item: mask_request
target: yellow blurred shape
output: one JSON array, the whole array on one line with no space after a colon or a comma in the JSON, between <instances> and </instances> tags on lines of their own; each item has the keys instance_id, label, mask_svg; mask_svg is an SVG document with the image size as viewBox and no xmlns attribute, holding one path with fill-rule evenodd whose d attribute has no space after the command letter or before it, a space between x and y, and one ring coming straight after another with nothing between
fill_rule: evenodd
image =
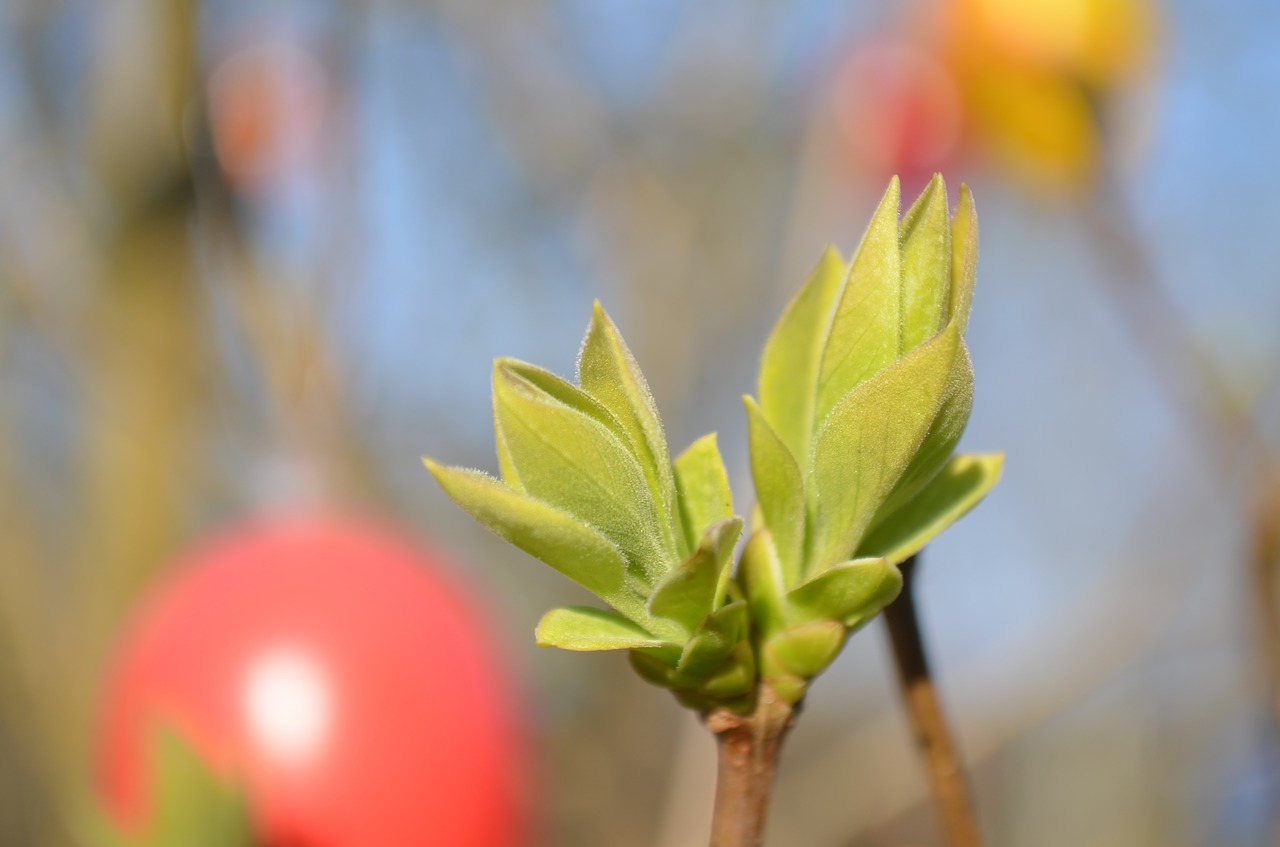
<instances>
[{"instance_id":1,"label":"yellow blurred shape","mask_svg":"<svg viewBox=\"0 0 1280 847\"><path fill-rule=\"evenodd\" d=\"M1106 141L1098 118L1109 102L1137 83L1152 63L1156 14L1148 0L944 0L939 9L943 23L944 51L950 59L977 136L998 162L1037 187L1054 190L1087 184L1100 167Z\"/></svg>"},{"instance_id":2,"label":"yellow blurred shape","mask_svg":"<svg viewBox=\"0 0 1280 847\"><path fill-rule=\"evenodd\" d=\"M1059 64L1087 52L1093 17L1096 13L1095 4L1086 0L975 0L981 28L990 34L990 39L1010 55L1023 57L1030 62Z\"/></svg>"},{"instance_id":3,"label":"yellow blurred shape","mask_svg":"<svg viewBox=\"0 0 1280 847\"><path fill-rule=\"evenodd\" d=\"M1141 67L1149 58L1156 14L1147 0L956 0L957 37L972 50L989 55L994 60L1024 70L1056 70L1098 85L1114 83Z\"/></svg>"},{"instance_id":4,"label":"yellow blurred shape","mask_svg":"<svg viewBox=\"0 0 1280 847\"><path fill-rule=\"evenodd\" d=\"M968 92L974 125L986 149L1016 177L1038 188L1052 191L1086 184L1097 167L1101 153L1101 143L1091 106L1083 90L1050 76L1023 74L991 74L974 79Z\"/></svg>"}]
</instances>

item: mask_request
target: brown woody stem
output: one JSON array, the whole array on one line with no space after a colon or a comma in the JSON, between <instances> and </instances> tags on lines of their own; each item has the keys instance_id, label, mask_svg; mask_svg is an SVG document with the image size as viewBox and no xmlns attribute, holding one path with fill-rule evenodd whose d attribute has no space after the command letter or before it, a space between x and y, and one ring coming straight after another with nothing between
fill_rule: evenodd
<instances>
[{"instance_id":1,"label":"brown woody stem","mask_svg":"<svg viewBox=\"0 0 1280 847\"><path fill-rule=\"evenodd\" d=\"M707 714L704 720L707 727L715 735L718 749L718 777L710 846L715 847L759 847L763 842L764 830L782 742L794 721L795 707L778 698L767 684L762 684L758 693L756 710L749 715L741 715L725 709L718 709Z\"/></svg>"},{"instance_id":2,"label":"brown woody stem","mask_svg":"<svg viewBox=\"0 0 1280 847\"><path fill-rule=\"evenodd\" d=\"M913 590L917 558L913 557L902 564L903 586L901 594L885 611L905 704L918 747L927 769L936 809L946 844L950 847L981 847L981 838L969 789L957 749L947 725L942 707L929 669L916 613Z\"/></svg>"}]
</instances>

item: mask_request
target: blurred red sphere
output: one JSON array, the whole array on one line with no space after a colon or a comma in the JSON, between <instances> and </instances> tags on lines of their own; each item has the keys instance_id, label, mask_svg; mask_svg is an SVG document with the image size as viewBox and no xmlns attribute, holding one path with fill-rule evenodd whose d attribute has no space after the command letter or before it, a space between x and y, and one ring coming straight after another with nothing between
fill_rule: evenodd
<instances>
[{"instance_id":1,"label":"blurred red sphere","mask_svg":"<svg viewBox=\"0 0 1280 847\"><path fill-rule=\"evenodd\" d=\"M928 182L934 172L949 170L960 154L964 122L960 94L948 68L930 52L912 43L888 39L863 43L852 49L838 70L835 81L836 117L844 142L859 164L879 177L901 175L905 194L913 195Z\"/></svg>"},{"instance_id":2,"label":"blurred red sphere","mask_svg":"<svg viewBox=\"0 0 1280 847\"><path fill-rule=\"evenodd\" d=\"M210 125L216 158L233 184L242 191L259 192L278 187L279 182L320 163L331 96L328 78L315 52L300 42L266 34L230 52L214 66L207 85Z\"/></svg>"},{"instance_id":3,"label":"blurred red sphere","mask_svg":"<svg viewBox=\"0 0 1280 847\"><path fill-rule=\"evenodd\" d=\"M264 844L316 847L510 847L523 842L525 756L519 727L520 702L493 651L484 621L455 589L435 555L385 529L344 519L313 517L269 521L239 529L195 550L139 611L110 669L100 721L100 782L108 807L128 826L146 821L153 792L147 769L152 732L161 723L172 726L216 769L242 779Z\"/></svg>"}]
</instances>

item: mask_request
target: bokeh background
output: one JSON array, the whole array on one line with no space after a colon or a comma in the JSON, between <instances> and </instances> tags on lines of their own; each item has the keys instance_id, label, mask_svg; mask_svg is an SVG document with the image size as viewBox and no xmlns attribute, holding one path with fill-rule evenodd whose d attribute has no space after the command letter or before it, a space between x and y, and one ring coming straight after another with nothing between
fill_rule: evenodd
<instances>
[{"instance_id":1,"label":"bokeh background","mask_svg":"<svg viewBox=\"0 0 1280 847\"><path fill-rule=\"evenodd\" d=\"M84 784L101 662L136 597L173 556L203 534L273 510L324 504L382 516L444 551L483 602L524 692L536 741L539 844L684 847L705 843L714 769L712 740L664 693L637 680L620 656L535 650L530 632L546 607L586 598L566 580L488 535L445 498L420 466L421 454L495 471L488 393L491 357L511 354L569 375L595 297L619 323L650 381L675 450L716 429L742 505L750 493L740 395L750 391L766 331L829 241L849 253L892 171L914 192L934 169L974 187L983 231L978 293L969 335L979 388L965 448L1008 451L1005 479L985 503L926 552L919 591L927 637L992 845L1259 845L1279 843L1280 751L1276 731L1276 449L1280 449L1280 173L1274 164L1280 120L1280 6L1267 0L919 0L907 3L471 0L253 3L246 0L8 0L0 11L0 844L61 845L60 809ZM938 843L880 625L864 630L812 694L783 759L769 843L821 847Z\"/></svg>"}]
</instances>

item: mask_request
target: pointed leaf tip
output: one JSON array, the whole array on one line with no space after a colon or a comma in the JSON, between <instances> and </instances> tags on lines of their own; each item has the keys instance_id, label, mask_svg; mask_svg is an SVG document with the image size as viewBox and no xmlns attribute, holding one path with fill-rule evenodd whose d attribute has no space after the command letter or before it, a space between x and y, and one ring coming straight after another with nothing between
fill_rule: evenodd
<instances>
[{"instance_id":1,"label":"pointed leaf tip","mask_svg":"<svg viewBox=\"0 0 1280 847\"><path fill-rule=\"evenodd\" d=\"M600 403L618 423L621 435L641 468L652 499L660 516L660 530L674 554L679 545L675 530L677 518L676 491L666 437L651 390L639 366L617 327L597 300L578 358L578 378L583 390Z\"/></svg>"},{"instance_id":2,"label":"pointed leaf tip","mask_svg":"<svg viewBox=\"0 0 1280 847\"><path fill-rule=\"evenodd\" d=\"M895 178L890 185L876 210L850 263L848 273L829 324L818 378L814 420L819 423L854 388L895 361L899 357L901 310L901 260L899 220L900 186Z\"/></svg>"},{"instance_id":3,"label":"pointed leaf tip","mask_svg":"<svg viewBox=\"0 0 1280 847\"><path fill-rule=\"evenodd\" d=\"M900 563L921 550L936 537L974 508L998 482L1002 474L1004 455L1000 454L956 455L920 492L898 509L877 522L859 549L859 555L884 557L893 563Z\"/></svg>"}]
</instances>

